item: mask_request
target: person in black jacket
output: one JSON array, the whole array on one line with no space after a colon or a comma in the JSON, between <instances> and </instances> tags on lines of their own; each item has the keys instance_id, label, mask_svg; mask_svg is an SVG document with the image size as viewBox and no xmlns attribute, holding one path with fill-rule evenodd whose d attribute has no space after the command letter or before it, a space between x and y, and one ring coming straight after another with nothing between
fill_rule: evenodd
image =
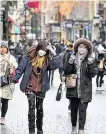
<instances>
[{"instance_id":1,"label":"person in black jacket","mask_svg":"<svg viewBox=\"0 0 106 134\"><path fill-rule=\"evenodd\" d=\"M96 80L97 92L98 90L101 91L103 90L102 87L103 82L104 84L103 79L105 70L105 66L106 60L104 55L106 54L103 53L99 53L98 56L98 60L96 60L98 65L98 73L96 79ZM99 79L100 77L100 81Z\"/></svg>"},{"instance_id":2,"label":"person in black jacket","mask_svg":"<svg viewBox=\"0 0 106 134\"><path fill-rule=\"evenodd\" d=\"M93 57L91 57L92 53L92 45L90 41L84 38L78 38L74 44L74 50L75 54L71 55L64 71L66 77L68 76L66 75L77 74L76 86L72 88L67 88L66 97L67 99L71 100L71 114L72 130L72 134L77 134L77 126L76 128L77 122L78 112L79 110L79 129L78 134L84 134L84 129L86 118L86 112L88 105L89 101L90 103L92 99L92 79L97 73L97 65L96 65Z\"/></svg>"}]
</instances>

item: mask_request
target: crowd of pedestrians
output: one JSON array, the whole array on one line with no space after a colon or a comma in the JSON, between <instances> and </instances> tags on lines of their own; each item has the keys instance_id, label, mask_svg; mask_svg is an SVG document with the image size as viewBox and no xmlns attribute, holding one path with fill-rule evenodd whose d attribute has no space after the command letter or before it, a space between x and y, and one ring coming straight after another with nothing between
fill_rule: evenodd
<instances>
[{"instance_id":1,"label":"crowd of pedestrians","mask_svg":"<svg viewBox=\"0 0 106 134\"><path fill-rule=\"evenodd\" d=\"M37 134L43 134L43 103L45 98L46 92L50 89L50 85L56 84L53 81L56 69L60 70L59 71L60 77L60 84L65 83L66 91L66 97L69 101L69 107L68 107L71 112L71 116L72 130L71 134L84 134L84 129L86 121L86 116L88 105L92 100L92 80L96 75L96 80L97 90L101 89L104 82L103 78L105 74L106 70L106 65L105 48L101 49L99 47L95 49L95 48L90 41L84 38L78 38L75 42L71 41L67 41L61 40L60 44L50 43L44 40L43 41L39 41L37 45L32 45L31 41L26 45L26 54L23 54L24 47L19 44L18 43L15 49L14 48L15 55L9 51L8 42L4 41L0 41L0 75L1 83L0 87L1 109L1 117L0 121L1 125L5 125L5 119L8 108L8 101L12 99L13 94L15 85L19 80L22 77L20 84L20 88L23 93L27 96L28 102L28 122L29 134L35 134L35 117L36 119ZM76 122L79 117L79 123ZM36 115L35 112L35 106L36 108ZM78 133L77 130L77 125L78 127Z\"/></svg>"}]
</instances>

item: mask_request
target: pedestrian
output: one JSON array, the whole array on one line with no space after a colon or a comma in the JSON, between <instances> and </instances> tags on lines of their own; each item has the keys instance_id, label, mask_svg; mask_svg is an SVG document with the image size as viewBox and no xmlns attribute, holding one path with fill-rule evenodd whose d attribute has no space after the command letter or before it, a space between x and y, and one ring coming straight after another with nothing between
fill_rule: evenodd
<instances>
[{"instance_id":1,"label":"pedestrian","mask_svg":"<svg viewBox=\"0 0 106 134\"><path fill-rule=\"evenodd\" d=\"M50 87L49 83L48 70L51 69L57 69L59 65L59 57L57 56L53 56L56 54L52 47L49 45L44 41L40 41L37 46L35 49L35 47L31 47L28 51L26 56L25 56L20 64L16 70L16 73L12 81L14 83L20 79L23 74L23 78L21 82L20 87L21 91L25 93L27 97L28 101L29 109L28 115L29 129L29 134L35 134L35 99L36 101L36 118L37 134L43 134L43 104L46 93L49 89ZM50 59L49 54L50 53L53 55L52 59Z\"/></svg>"},{"instance_id":2,"label":"pedestrian","mask_svg":"<svg viewBox=\"0 0 106 134\"><path fill-rule=\"evenodd\" d=\"M65 51L66 52L62 52L64 53L63 60L63 64L64 66L63 68L64 70L70 57L73 53L73 43L69 42L67 42L67 47ZM71 100L69 100L69 104L68 109L71 110ZM64 72L63 75L64 77Z\"/></svg>"},{"instance_id":3,"label":"pedestrian","mask_svg":"<svg viewBox=\"0 0 106 134\"><path fill-rule=\"evenodd\" d=\"M0 41L0 83L1 81L0 86L0 93L1 105L2 103L1 108L1 116L0 123L1 125L5 125L5 117L8 110L8 104L9 100L11 100L13 95L14 85L15 84L10 84L10 80L12 79L10 79L14 72L16 67L17 67L17 63L15 57L10 54L9 51L8 44L7 42L3 40L4 41ZM6 75L11 76L8 79L8 83L3 85L2 84L2 80L3 76L6 77L4 76L8 76Z\"/></svg>"},{"instance_id":4,"label":"pedestrian","mask_svg":"<svg viewBox=\"0 0 106 134\"><path fill-rule=\"evenodd\" d=\"M97 63L98 65L98 73L96 79L96 81L97 91L99 90L100 91L104 90L102 88L103 80L105 69L106 60L104 54L104 53L99 52L98 57ZM100 79L99 80L99 78L100 78Z\"/></svg>"},{"instance_id":5,"label":"pedestrian","mask_svg":"<svg viewBox=\"0 0 106 134\"><path fill-rule=\"evenodd\" d=\"M84 38L80 38L76 40L74 44L74 54L70 57L65 69L66 82L67 84L68 76L69 76L71 81L69 82L70 86L69 88L67 85L66 98L70 100L71 100L71 115L72 129L72 133L70 134L77 134L77 118L79 118L78 123L79 123L78 134L84 134L84 128L86 120L86 112L88 105L89 101L90 103L92 99L92 79L97 73L97 66L95 63L94 59L91 57L92 53L92 45L90 41Z\"/></svg>"},{"instance_id":6,"label":"pedestrian","mask_svg":"<svg viewBox=\"0 0 106 134\"><path fill-rule=\"evenodd\" d=\"M52 86L53 84L54 76L55 70L49 70L49 81ZM51 45L51 46L54 50L56 53L56 49L55 46ZM52 58L52 55L51 54L48 56Z\"/></svg>"},{"instance_id":7,"label":"pedestrian","mask_svg":"<svg viewBox=\"0 0 106 134\"><path fill-rule=\"evenodd\" d=\"M19 43L17 43L17 45L15 49L15 53L18 64L20 63L23 57L23 50Z\"/></svg>"}]
</instances>

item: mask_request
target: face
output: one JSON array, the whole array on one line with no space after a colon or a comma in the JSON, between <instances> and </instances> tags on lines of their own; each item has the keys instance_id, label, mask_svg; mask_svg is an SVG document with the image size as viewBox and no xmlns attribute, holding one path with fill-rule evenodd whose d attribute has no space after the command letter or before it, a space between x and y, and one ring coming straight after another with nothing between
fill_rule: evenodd
<instances>
[{"instance_id":1,"label":"face","mask_svg":"<svg viewBox=\"0 0 106 134\"><path fill-rule=\"evenodd\" d=\"M8 52L8 48L4 46L1 46L0 51L1 54L3 55L7 53Z\"/></svg>"},{"instance_id":2,"label":"face","mask_svg":"<svg viewBox=\"0 0 106 134\"><path fill-rule=\"evenodd\" d=\"M84 55L88 53L88 49L87 48L84 44L80 44L78 47L78 52L80 55Z\"/></svg>"}]
</instances>

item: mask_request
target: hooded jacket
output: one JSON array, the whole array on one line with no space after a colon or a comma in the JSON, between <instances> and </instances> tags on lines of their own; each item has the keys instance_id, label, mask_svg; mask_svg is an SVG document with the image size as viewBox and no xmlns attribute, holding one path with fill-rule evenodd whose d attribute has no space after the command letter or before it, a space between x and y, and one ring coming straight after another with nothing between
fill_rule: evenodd
<instances>
[{"instance_id":1,"label":"hooded jacket","mask_svg":"<svg viewBox=\"0 0 106 134\"><path fill-rule=\"evenodd\" d=\"M12 76L13 72L14 73L16 66L17 68L17 63L15 57L10 54L8 50L7 54L1 55L0 53L0 77L4 76L6 73L7 71L9 75L10 73L11 78ZM11 86L11 84L1 87L0 88L0 97L6 99L12 99L13 93L13 91L15 87L15 85ZM8 43L4 41L0 41L0 46L4 46L8 48Z\"/></svg>"},{"instance_id":2,"label":"hooded jacket","mask_svg":"<svg viewBox=\"0 0 106 134\"><path fill-rule=\"evenodd\" d=\"M80 95L81 95L80 97L82 102L90 102L92 99L92 78L95 77L96 73L97 75L97 65L95 64L95 60L92 64L88 64L88 58L92 53L92 45L88 40L84 39L80 38L82 39L78 39L74 44L74 48L75 56L79 45L80 44L85 44L87 46L88 50L88 56L86 56L86 57L82 62L80 68L80 88L81 92ZM66 96L68 99L75 98L79 98L79 94L78 85L77 83L75 88L67 88ZM68 62L64 71L65 75L65 76L73 74L77 74L77 67L76 63L71 64Z\"/></svg>"},{"instance_id":3,"label":"hooded jacket","mask_svg":"<svg viewBox=\"0 0 106 134\"><path fill-rule=\"evenodd\" d=\"M29 57L27 56L25 56L21 62L16 70L16 72L13 78L12 82L16 83L21 77L23 75L20 85L20 90L23 92L25 92L26 88L30 78L32 70L32 66L30 62L29 61ZM60 58L59 56L55 56L52 58L53 59L49 61L48 65L46 64L43 65L42 72L42 76L41 91L42 93L46 93L49 89L50 87L49 82L48 71L49 69L54 70L58 68L59 68L60 64Z\"/></svg>"}]
</instances>

